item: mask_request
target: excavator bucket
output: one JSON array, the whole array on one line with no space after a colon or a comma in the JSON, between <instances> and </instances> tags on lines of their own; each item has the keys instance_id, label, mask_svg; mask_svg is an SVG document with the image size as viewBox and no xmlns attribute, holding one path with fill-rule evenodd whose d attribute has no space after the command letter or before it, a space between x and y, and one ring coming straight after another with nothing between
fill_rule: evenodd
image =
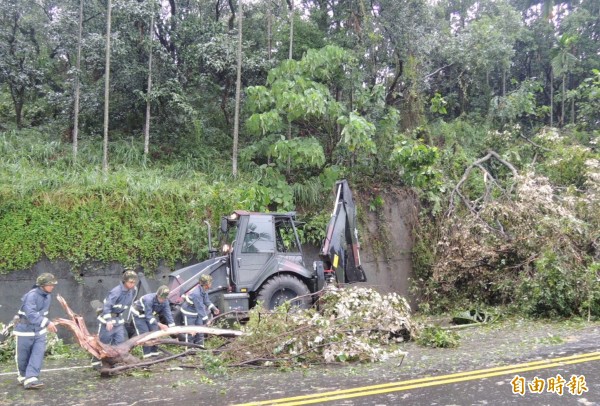
<instances>
[{"instance_id":1,"label":"excavator bucket","mask_svg":"<svg viewBox=\"0 0 600 406\"><path fill-rule=\"evenodd\" d=\"M320 253L320 256L324 263L330 267L327 271L333 272L338 283L345 283L366 282L366 276L362 267L359 252L360 247L356 225L356 210L351 191L346 180L337 181L335 188L336 198L334 207L328 227L326 237Z\"/></svg>"}]
</instances>

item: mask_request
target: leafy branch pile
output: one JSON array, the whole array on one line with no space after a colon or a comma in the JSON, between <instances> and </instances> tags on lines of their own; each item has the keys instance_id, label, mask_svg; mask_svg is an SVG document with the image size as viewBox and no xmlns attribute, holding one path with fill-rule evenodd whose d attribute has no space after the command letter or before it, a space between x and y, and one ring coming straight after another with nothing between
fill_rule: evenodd
<instances>
[{"instance_id":1,"label":"leafy branch pile","mask_svg":"<svg viewBox=\"0 0 600 406\"><path fill-rule=\"evenodd\" d=\"M441 223L430 280L426 282L429 298L444 298L436 303L441 307L459 306L474 302L487 305L510 304L533 316L565 317L572 315L600 315L600 288L596 277L598 252L596 248L598 216L597 192L600 188L599 161L589 150L578 145L570 145L556 133L541 131L534 140L539 148L552 147L544 150L545 158L537 168L531 166L520 172L497 153L497 161L483 163L479 159L465 171L465 175L454 191L463 204L454 208L460 215L449 213ZM571 185L579 183L580 187L562 187L561 183ZM478 183L471 169L481 174Z\"/></svg>"},{"instance_id":2,"label":"leafy branch pile","mask_svg":"<svg viewBox=\"0 0 600 406\"><path fill-rule=\"evenodd\" d=\"M246 334L238 338L226 347L222 354L226 362L231 365L270 365L285 366L297 364L344 362L376 362L404 354L403 352L388 345L412 339L415 334L415 327L410 318L410 308L405 299L394 293L382 295L372 289L356 287L352 288L326 290L319 302L320 311L313 308L299 311L284 305L269 313L258 306L251 311L249 321L243 328Z\"/></svg>"}]
</instances>

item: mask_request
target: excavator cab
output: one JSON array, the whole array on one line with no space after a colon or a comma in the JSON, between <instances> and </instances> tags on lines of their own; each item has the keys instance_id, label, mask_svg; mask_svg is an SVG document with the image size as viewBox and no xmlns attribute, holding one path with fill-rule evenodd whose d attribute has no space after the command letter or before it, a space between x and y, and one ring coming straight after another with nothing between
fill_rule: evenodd
<instances>
[{"instance_id":1,"label":"excavator cab","mask_svg":"<svg viewBox=\"0 0 600 406\"><path fill-rule=\"evenodd\" d=\"M208 260L173 272L169 277L171 291L169 299L173 306L181 303L181 295L196 286L200 275L207 274L213 277L213 285L209 293L212 301L225 313L229 311L243 312L259 303L271 310L289 300L295 306L306 308L314 302L312 295L322 289L326 282L351 283L367 280L360 262L354 203L347 181L336 182L336 199L326 238L320 253L321 261L314 262L313 269L306 268L302 247L299 239L295 212L275 213L261 213L237 210L221 219L219 226L219 249L213 249L209 225L209 251L211 255Z\"/></svg>"}]
</instances>

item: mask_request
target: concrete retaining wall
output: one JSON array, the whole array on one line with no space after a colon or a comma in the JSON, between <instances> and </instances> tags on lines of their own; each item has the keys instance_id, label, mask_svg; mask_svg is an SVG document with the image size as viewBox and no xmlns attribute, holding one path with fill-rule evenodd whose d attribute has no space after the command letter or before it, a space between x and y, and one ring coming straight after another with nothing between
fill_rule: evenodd
<instances>
[{"instance_id":1,"label":"concrete retaining wall","mask_svg":"<svg viewBox=\"0 0 600 406\"><path fill-rule=\"evenodd\" d=\"M411 253L413 245L412 230L416 217L415 200L412 194L404 192L384 193L379 194L383 197L384 205L379 211L366 213L366 228L361 224L361 257L368 281L366 285L373 287L382 293L395 292L408 297L409 277L412 271ZM91 333L97 330L96 313L89 303L94 300L102 300L110 290L120 282L120 276L124 269L118 263L104 264L95 262L89 263L72 272L70 264L64 261L51 261L44 259L30 269L13 272L0 276L0 322L9 322L20 307L20 299L33 285L37 276L44 272L52 272L60 281L54 292L54 297L59 294L65 298L73 310L84 317ZM153 275L147 277L151 290L155 290L162 284L168 284L168 274L173 270L160 265ZM318 249L314 247L305 247L306 266L312 266L312 261L318 257ZM54 299L49 313L50 318L65 317L63 309ZM62 329L60 336L66 338L71 336ZM177 269L190 264L180 264Z\"/></svg>"},{"instance_id":2,"label":"concrete retaining wall","mask_svg":"<svg viewBox=\"0 0 600 406\"><path fill-rule=\"evenodd\" d=\"M92 262L78 269L79 273L70 272L70 263L63 261L51 261L44 259L36 264L32 269L17 271L4 275L0 275L0 321L6 323L11 320L21 305L21 297L32 288L38 275L44 272L52 272L57 278L59 283L54 290L52 303L49 314L49 318L66 317L65 313L56 299L57 293L64 297L73 311L85 318L88 329L93 333L97 331L96 313L89 302L96 300L102 300L113 287L120 283L120 276L124 270L122 266L116 263L106 264ZM171 270L163 266L158 269L153 277L148 278L150 287L155 290L162 284L166 284ZM70 338L70 334L61 329L59 335L64 338Z\"/></svg>"}]
</instances>

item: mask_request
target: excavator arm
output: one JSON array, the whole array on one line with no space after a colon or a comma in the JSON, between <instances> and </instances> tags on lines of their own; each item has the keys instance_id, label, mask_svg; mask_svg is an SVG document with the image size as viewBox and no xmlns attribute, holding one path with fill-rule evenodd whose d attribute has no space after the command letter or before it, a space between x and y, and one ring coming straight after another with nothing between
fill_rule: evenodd
<instances>
[{"instance_id":1,"label":"excavator arm","mask_svg":"<svg viewBox=\"0 0 600 406\"><path fill-rule=\"evenodd\" d=\"M365 282L366 276L362 267L360 257L358 235L356 224L356 210L351 191L346 180L336 181L335 190L335 205L327 229L326 236L320 253L321 263L315 263L315 268L323 270L325 278L328 282L348 283Z\"/></svg>"}]
</instances>

